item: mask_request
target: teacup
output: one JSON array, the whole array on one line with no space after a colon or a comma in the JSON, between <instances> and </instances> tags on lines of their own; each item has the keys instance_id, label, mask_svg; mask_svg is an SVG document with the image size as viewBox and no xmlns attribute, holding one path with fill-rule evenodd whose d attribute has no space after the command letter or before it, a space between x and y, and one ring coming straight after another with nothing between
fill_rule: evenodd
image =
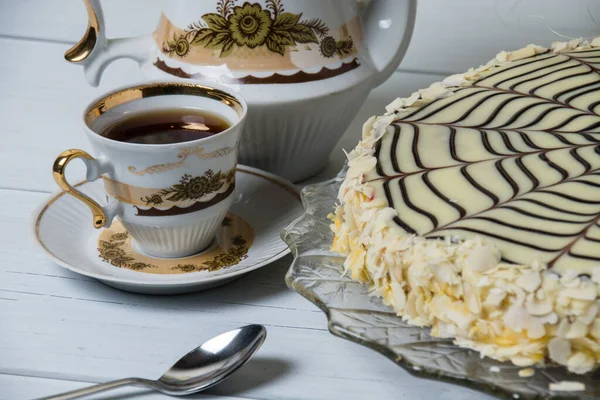
<instances>
[{"instance_id":1,"label":"teacup","mask_svg":"<svg viewBox=\"0 0 600 400\"><path fill-rule=\"evenodd\" d=\"M232 203L239 142L247 109L245 101L228 88L217 85L206 86L198 83L164 82L152 82L112 91L93 101L83 112L83 128L92 145L96 158L79 149L66 150L58 156L53 167L54 179L62 190L72 195L87 205L93 213L93 225L97 228L108 227L117 216L133 238L133 245L140 251L154 257L182 257L196 253L208 247ZM114 140L100 135L106 128L135 113L177 108L203 110L219 116L228 122L229 128L206 138L171 144L141 144ZM106 193L114 199L103 207L69 184L64 176L67 163L76 158L82 159L87 169L86 177L89 182L100 178L104 180Z\"/></svg>"}]
</instances>

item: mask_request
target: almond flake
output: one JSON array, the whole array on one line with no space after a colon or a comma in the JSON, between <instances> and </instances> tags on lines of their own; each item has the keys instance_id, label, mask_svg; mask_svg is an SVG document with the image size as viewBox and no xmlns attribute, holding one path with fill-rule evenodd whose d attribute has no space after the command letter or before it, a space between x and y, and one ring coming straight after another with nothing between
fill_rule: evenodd
<instances>
[{"instance_id":1,"label":"almond flake","mask_svg":"<svg viewBox=\"0 0 600 400\"><path fill-rule=\"evenodd\" d=\"M527 369L522 369L518 371L518 373L519 377L526 378L534 376L535 372L535 370L531 368L525 368Z\"/></svg>"},{"instance_id":2,"label":"almond flake","mask_svg":"<svg viewBox=\"0 0 600 400\"><path fill-rule=\"evenodd\" d=\"M548 343L548 350L550 359L562 365L566 365L571 354L571 348L570 341L565 339L557 338L552 338Z\"/></svg>"},{"instance_id":3,"label":"almond flake","mask_svg":"<svg viewBox=\"0 0 600 400\"><path fill-rule=\"evenodd\" d=\"M549 385L549 389L552 391L561 391L565 392L578 391L585 391L585 384L579 382L571 381L559 381L561 382L551 383Z\"/></svg>"},{"instance_id":4,"label":"almond flake","mask_svg":"<svg viewBox=\"0 0 600 400\"><path fill-rule=\"evenodd\" d=\"M530 272L530 273L523 275L517 279L516 283L522 288L530 293L533 292L541 285L542 281L540 274L535 271Z\"/></svg>"}]
</instances>

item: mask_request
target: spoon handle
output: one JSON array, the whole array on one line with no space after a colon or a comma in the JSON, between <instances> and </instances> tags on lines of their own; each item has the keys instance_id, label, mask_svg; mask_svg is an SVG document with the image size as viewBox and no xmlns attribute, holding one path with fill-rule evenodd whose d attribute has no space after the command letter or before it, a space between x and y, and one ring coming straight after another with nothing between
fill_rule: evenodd
<instances>
[{"instance_id":1,"label":"spoon handle","mask_svg":"<svg viewBox=\"0 0 600 400\"><path fill-rule=\"evenodd\" d=\"M51 396L41 398L37 400L67 400L74 399L93 394L124 386L137 385L147 386L151 381L139 378L125 378L127 379L122 379L91 386Z\"/></svg>"}]
</instances>

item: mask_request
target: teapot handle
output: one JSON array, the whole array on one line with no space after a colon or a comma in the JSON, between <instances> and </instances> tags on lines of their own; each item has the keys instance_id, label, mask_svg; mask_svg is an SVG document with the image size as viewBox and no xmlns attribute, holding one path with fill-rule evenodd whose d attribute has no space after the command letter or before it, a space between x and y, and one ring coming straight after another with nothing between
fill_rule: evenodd
<instances>
[{"instance_id":1,"label":"teapot handle","mask_svg":"<svg viewBox=\"0 0 600 400\"><path fill-rule=\"evenodd\" d=\"M99 85L100 78L105 68L113 61L120 58L129 58L141 63L148 60L153 44L151 35L129 38L125 38L107 39L105 33L104 17L100 3L100 0L84 0L88 15L88 26L86 32L79 42L67 51L64 56L67 61L82 65L84 69L84 74L90 85L95 87Z\"/></svg>"},{"instance_id":2,"label":"teapot handle","mask_svg":"<svg viewBox=\"0 0 600 400\"><path fill-rule=\"evenodd\" d=\"M371 0L362 13L361 18L364 34L371 58L377 72L374 77L374 86L381 84L393 73L403 58L410 43L416 14L417 0Z\"/></svg>"}]
</instances>

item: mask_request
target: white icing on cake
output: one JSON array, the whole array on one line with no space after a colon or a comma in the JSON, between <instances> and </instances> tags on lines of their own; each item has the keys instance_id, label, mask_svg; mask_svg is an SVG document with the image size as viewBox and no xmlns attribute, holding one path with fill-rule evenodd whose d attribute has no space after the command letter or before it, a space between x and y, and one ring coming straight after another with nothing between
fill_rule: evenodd
<instances>
[{"instance_id":1,"label":"white icing on cake","mask_svg":"<svg viewBox=\"0 0 600 400\"><path fill-rule=\"evenodd\" d=\"M353 278L369 285L373 294L378 296L409 324L431 327L432 336L452 338L457 345L477 350L486 356L525 367L544 363L546 358L576 373L587 373L600 362L600 268L595 267L600 251L597 244L569 242L568 226L582 223L583 217L573 217L571 222L557 223L559 211L543 212L535 207L519 209L522 215L498 214L498 204L535 191L536 187L507 165L508 174L496 177L497 162L486 162L484 151L506 154L506 159L531 157L527 144L553 154L555 170L565 170L569 179L580 179L582 167L569 158L579 156L592 172L600 167L600 156L579 149L584 147L594 149L600 130L593 124L600 119L593 108L581 118L578 113L584 103L558 105L536 122L537 116L544 112L535 104L563 91L600 93L598 73L589 63L578 60L571 52L595 51L600 45L600 38L589 42L579 40L554 44L552 51L533 45L514 52L502 52L486 65L447 78L404 99L396 99L387 107L385 116L372 117L364 124L362 140L349 155L349 168L339 194L340 204L332 216L335 235L333 250L347 255L344 266ZM436 147L436 142L428 139L451 125L448 121L467 109L478 110L451 127L457 131L456 151L470 150L461 156L479 164L481 175L467 181L481 190L471 190L462 176L449 171L463 167L446 155L451 151ZM478 126L484 131L498 119L481 123L499 108L498 117L506 119L518 114L519 119L510 128L517 133L478 141L468 137ZM541 158L537 154L523 164L540 185L563 185L566 178L551 174L551 167L534 164ZM554 132L558 126L573 138L576 150L555 148L552 139L535 132ZM438 176L435 186L448 196L436 196L420 182L424 171ZM566 210L600 216L594 205L576 203ZM487 215L495 222L477 225L474 233L472 218L465 226L464 216ZM540 91L526 82L546 78L536 74L539 70L552 75ZM507 93L501 83L511 79L525 89ZM416 146L414 126L430 124ZM404 190L390 188L395 179L409 182ZM519 224L534 224L541 233L521 233L526 227ZM505 90L487 109L486 104L498 88ZM412 141L402 142L398 132L402 129L412 135ZM511 173L517 188L501 185L502 178L511 182ZM420 159L406 155L411 143ZM508 107L503 103L511 96L521 96ZM409 207L407 193L420 200ZM595 187L600 185L593 173L588 184ZM567 252L544 250L550 244ZM572 85L580 82L586 87L572 89ZM594 225L583 233L589 233L598 228ZM423 142L428 152L420 151Z\"/></svg>"}]
</instances>

